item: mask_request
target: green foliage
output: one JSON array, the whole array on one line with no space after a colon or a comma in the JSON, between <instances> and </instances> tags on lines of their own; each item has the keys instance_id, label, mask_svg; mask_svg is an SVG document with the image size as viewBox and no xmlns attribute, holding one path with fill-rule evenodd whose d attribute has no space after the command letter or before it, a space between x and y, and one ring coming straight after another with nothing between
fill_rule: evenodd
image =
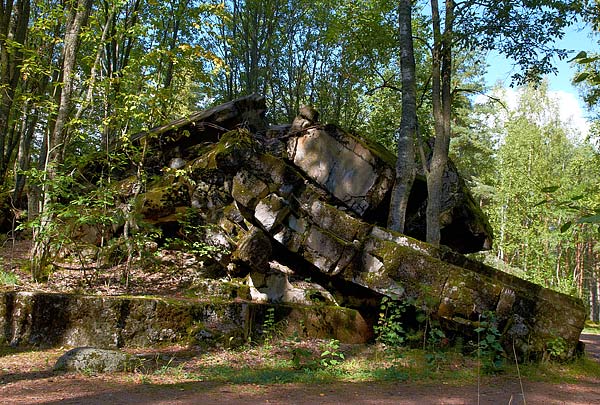
<instances>
[{"instance_id":1,"label":"green foliage","mask_svg":"<svg viewBox=\"0 0 600 405\"><path fill-rule=\"evenodd\" d=\"M567 353L568 345L565 339L559 336L546 342L546 350L543 357L543 361L562 360L566 358Z\"/></svg>"},{"instance_id":2,"label":"green foliage","mask_svg":"<svg viewBox=\"0 0 600 405\"><path fill-rule=\"evenodd\" d=\"M407 304L400 301L395 301L386 296L381 299L377 325L374 326L377 341L387 347L400 347L405 341L406 334L402 322L402 316L406 310Z\"/></svg>"},{"instance_id":3,"label":"green foliage","mask_svg":"<svg viewBox=\"0 0 600 405\"><path fill-rule=\"evenodd\" d=\"M2 270L0 270L0 286L8 286L6 287L14 286L18 285L20 281L18 276L15 273ZM0 260L0 265L2 264L2 260Z\"/></svg>"},{"instance_id":4,"label":"green foliage","mask_svg":"<svg viewBox=\"0 0 600 405\"><path fill-rule=\"evenodd\" d=\"M322 351L320 355L320 365L325 368L334 368L340 365L345 359L344 353L340 351L340 344L339 340L335 339L331 339L324 344L321 349Z\"/></svg>"},{"instance_id":5,"label":"green foliage","mask_svg":"<svg viewBox=\"0 0 600 405\"><path fill-rule=\"evenodd\" d=\"M486 121L493 122L492 133L497 134L499 142L496 153L488 157L492 159L493 177L489 176L486 168L477 169L488 179L488 196L484 201L483 208L488 213L495 237L493 247L495 256L506 270L519 268L517 275L542 285L562 292L582 296L585 292L583 274L592 271L593 258L580 254L590 249L596 234L595 216L600 204L598 179L600 175L597 154L589 143L574 143L571 139L575 137L573 130L558 119L559 105L550 97L546 84L535 88L531 87L519 89L519 104L514 111L498 111L486 117Z\"/></svg>"},{"instance_id":6,"label":"green foliage","mask_svg":"<svg viewBox=\"0 0 600 405\"><path fill-rule=\"evenodd\" d=\"M303 370L308 372L314 370L325 370L330 372L339 371L342 364L346 359L345 355L340 349L340 342L336 339L331 339L320 343L320 353L316 353L309 348L295 344L300 342L292 342L289 350L293 367L296 370Z\"/></svg>"},{"instance_id":7,"label":"green foliage","mask_svg":"<svg viewBox=\"0 0 600 405\"><path fill-rule=\"evenodd\" d=\"M477 328L473 331L477 334L477 339L475 351L478 359L482 361L483 369L485 373L494 373L500 371L504 365L504 361L505 357L504 350L500 342L501 335L497 328L497 323L495 313L489 311L480 316Z\"/></svg>"},{"instance_id":8,"label":"green foliage","mask_svg":"<svg viewBox=\"0 0 600 405\"><path fill-rule=\"evenodd\" d=\"M578 85L584 89L584 98L589 107L597 112L597 102L600 96L600 55L595 53L589 54L585 51L581 51L570 61L575 63L579 67L578 72L573 79L573 83Z\"/></svg>"},{"instance_id":9,"label":"green foliage","mask_svg":"<svg viewBox=\"0 0 600 405\"><path fill-rule=\"evenodd\" d=\"M272 341L276 337L277 329L277 325L275 319L275 307L269 307L266 312L265 318L262 327L262 333L263 341L265 346L269 347Z\"/></svg>"},{"instance_id":10,"label":"green foliage","mask_svg":"<svg viewBox=\"0 0 600 405\"><path fill-rule=\"evenodd\" d=\"M432 321L430 316L427 316L425 320L425 324L427 328L424 342L425 358L427 365L439 371L440 367L446 362L446 354L444 350L448 348L449 341L444 332L439 326L439 321Z\"/></svg>"},{"instance_id":11,"label":"green foliage","mask_svg":"<svg viewBox=\"0 0 600 405\"><path fill-rule=\"evenodd\" d=\"M292 356L292 362L294 370L300 370L311 369L316 368L317 363L315 359L312 351L306 348L298 346L295 346L290 349Z\"/></svg>"},{"instance_id":12,"label":"green foliage","mask_svg":"<svg viewBox=\"0 0 600 405\"><path fill-rule=\"evenodd\" d=\"M520 84L540 81L544 76L557 72L553 62L554 58L565 59L569 51L555 46L554 41L563 36L565 30L582 10L581 2L507 2L485 1L471 4L466 7L457 8L457 19L461 22L454 27L454 40L457 44L457 48L478 49L485 51L494 50L504 57L516 62L513 80Z\"/></svg>"},{"instance_id":13,"label":"green foliage","mask_svg":"<svg viewBox=\"0 0 600 405\"><path fill-rule=\"evenodd\" d=\"M76 168L67 171L67 163L61 166L60 170L54 169L53 176L48 176L47 172L32 168L26 173L31 185L46 190L46 204L42 214L36 216L31 220L20 224L18 229L32 229L37 241L44 243L45 257L36 278L49 275L56 261L76 260L82 269L82 277L89 283L103 267L125 262L129 264L133 259L147 257L147 244L160 235L157 230L144 222L139 216L138 212L140 199L138 195L129 196L127 201L123 201L122 190L110 182L112 168L118 168L126 158L115 153L111 161L116 163L106 168L107 178L100 172L100 177L91 182L87 175L97 175L97 173L89 173L85 163L80 170ZM127 269L123 275L123 283L127 284L129 275ZM119 229L123 229L121 234L115 233Z\"/></svg>"}]
</instances>

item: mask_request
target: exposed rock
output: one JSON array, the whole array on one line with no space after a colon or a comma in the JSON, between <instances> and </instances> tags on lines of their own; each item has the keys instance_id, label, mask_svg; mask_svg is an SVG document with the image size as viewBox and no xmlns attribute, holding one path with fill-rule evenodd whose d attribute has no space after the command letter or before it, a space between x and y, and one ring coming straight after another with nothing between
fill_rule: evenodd
<instances>
[{"instance_id":1,"label":"exposed rock","mask_svg":"<svg viewBox=\"0 0 600 405\"><path fill-rule=\"evenodd\" d=\"M271 262L268 272L254 272L249 274L248 279L248 284L251 289L251 295L254 300L260 302L289 303L307 305L321 304L332 305L338 305L335 299L330 292L318 284L304 280L289 280L296 275L293 270L276 262Z\"/></svg>"},{"instance_id":2,"label":"exposed rock","mask_svg":"<svg viewBox=\"0 0 600 405\"><path fill-rule=\"evenodd\" d=\"M152 298L133 298L84 296L65 294L31 293L0 293L0 338L14 346L25 344L41 346L90 346L107 348L130 347L144 347L167 343L188 343L206 346L241 344L251 337L255 340L260 339L267 310L272 306L238 300L211 299L215 302ZM321 305L317 307L279 304L274 310L276 323L285 320L281 325L283 329L296 331L300 337L335 338L347 343L363 343L372 337L372 331L367 323L357 311L341 307Z\"/></svg>"},{"instance_id":3,"label":"exposed rock","mask_svg":"<svg viewBox=\"0 0 600 405\"><path fill-rule=\"evenodd\" d=\"M549 341L561 336L567 343L567 356L573 355L585 320L585 310L580 300L553 291L483 265L472 262L453 252L453 262L467 264L465 268L439 259L445 254L425 244L380 228L375 227L367 239L362 252L363 258L376 258L376 264L367 267L364 259L362 272L357 275L354 270L345 276L360 284L381 291L393 292L404 298L411 298L421 303L421 307L445 321L445 327L472 336L482 314L494 312L499 330L503 331L502 341L508 351L514 344L518 354L529 358L543 355Z\"/></svg>"},{"instance_id":4,"label":"exposed rock","mask_svg":"<svg viewBox=\"0 0 600 405\"><path fill-rule=\"evenodd\" d=\"M312 128L292 134L296 134L287 141L287 154L296 166L303 170L306 175L323 187L359 216L375 219L380 224L387 220L389 197L394 178L395 157L378 145L358 138L332 125L323 127ZM474 252L491 248L492 234L490 225L460 177L455 166L450 162L443 176L443 198L441 205L442 231L441 229L442 243L462 253ZM425 212L427 201L427 189L424 176L419 176L415 181L411 194L407 211L406 234L419 239L425 239Z\"/></svg>"},{"instance_id":5,"label":"exposed rock","mask_svg":"<svg viewBox=\"0 0 600 405\"><path fill-rule=\"evenodd\" d=\"M189 116L132 136L131 140L134 144L146 140L152 150L145 163L145 169L158 172L172 162L180 162L179 159L186 160L197 153L197 146L208 142L212 143L218 141L221 135L236 128L246 128L253 132L267 131L267 124L265 118L266 106L264 98L256 95L250 95L215 107L195 113Z\"/></svg>"},{"instance_id":6,"label":"exposed rock","mask_svg":"<svg viewBox=\"0 0 600 405\"><path fill-rule=\"evenodd\" d=\"M57 361L54 367L54 371L67 371L90 372L97 373L112 372L132 371L141 364L141 360L136 357L119 351L86 347L78 347L70 350L61 356Z\"/></svg>"},{"instance_id":7,"label":"exposed rock","mask_svg":"<svg viewBox=\"0 0 600 405\"><path fill-rule=\"evenodd\" d=\"M261 230L259 228L253 227L246 235L241 238L237 250L233 253L232 258L233 260L242 262L249 268L251 268L260 272L265 272L268 267L268 263L271 257L272 252L271 239Z\"/></svg>"},{"instance_id":8,"label":"exposed rock","mask_svg":"<svg viewBox=\"0 0 600 405\"><path fill-rule=\"evenodd\" d=\"M311 128L288 140L288 155L294 164L305 172L308 176L326 189L358 215L363 215L369 210L373 211L379 208L393 181L393 170L363 144L353 137L332 126L326 128Z\"/></svg>"},{"instance_id":9,"label":"exposed rock","mask_svg":"<svg viewBox=\"0 0 600 405\"><path fill-rule=\"evenodd\" d=\"M318 123L319 113L313 107L309 106L302 106L300 109L299 114L294 120L291 126L290 130L292 133L302 131Z\"/></svg>"}]
</instances>

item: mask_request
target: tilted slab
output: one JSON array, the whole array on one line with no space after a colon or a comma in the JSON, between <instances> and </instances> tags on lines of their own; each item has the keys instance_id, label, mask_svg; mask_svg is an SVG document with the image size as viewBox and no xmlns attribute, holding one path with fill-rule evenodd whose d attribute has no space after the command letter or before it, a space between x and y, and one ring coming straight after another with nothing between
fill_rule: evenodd
<instances>
[{"instance_id":1,"label":"tilted slab","mask_svg":"<svg viewBox=\"0 0 600 405\"><path fill-rule=\"evenodd\" d=\"M411 238L365 222L350 212L328 202L318 189L307 182L302 183L300 174L289 168L287 177L276 176L272 174L286 172L286 163L272 157L264 158L257 152L250 159L253 175L263 180L267 187L255 187L255 179L245 184L241 180L237 186L247 191L242 198L236 199L237 203L248 209L253 220L289 251L298 254L322 273L334 277L338 277L396 299L417 302L422 309L443 321L446 329L464 334L473 333L481 319L488 311L494 312L506 347L514 346L521 356L537 357L542 355L551 341L559 337L565 340L568 354L572 355L576 349L585 318L585 310L580 300L561 294L467 259L458 253L434 247ZM256 205L244 205L248 201L256 201ZM257 198L248 198L248 194L257 194ZM282 195L279 190L293 190Z\"/></svg>"},{"instance_id":2,"label":"tilted slab","mask_svg":"<svg viewBox=\"0 0 600 405\"><path fill-rule=\"evenodd\" d=\"M295 165L301 169L310 177L325 188L357 214L362 215L371 210L378 208L393 183L394 175L392 169L382 161L380 157L372 152L362 143L332 126L328 130L317 128L312 128L307 130L299 136L290 138L288 142L288 155Z\"/></svg>"},{"instance_id":3,"label":"tilted slab","mask_svg":"<svg viewBox=\"0 0 600 405\"><path fill-rule=\"evenodd\" d=\"M465 259L461 261L469 267L461 267L439 259L443 252L426 244L375 226L365 243L361 256L360 272L350 268L346 275L359 284L380 291L390 291L404 298L412 298L449 323L449 327L465 332L465 328L475 329L482 316L491 310L495 315L505 348L514 345L520 356L541 357L551 342L560 337L567 342L567 356L574 355L585 320L585 310L581 300L554 291L484 265ZM454 263L461 264L460 255L452 253Z\"/></svg>"},{"instance_id":4,"label":"tilted slab","mask_svg":"<svg viewBox=\"0 0 600 405\"><path fill-rule=\"evenodd\" d=\"M389 209L389 194L394 183L395 163L397 158L377 144L360 139L332 125L311 127L294 133L287 141L287 157L312 180L329 192L357 215L369 219L386 222ZM443 194L441 204L442 242L456 250L464 253L480 251L491 247L492 230L483 213L476 203L454 165L449 161L443 177ZM424 176L418 176L415 180L409 201L406 218L406 233L420 239L425 239L425 210L427 202L427 188Z\"/></svg>"}]
</instances>

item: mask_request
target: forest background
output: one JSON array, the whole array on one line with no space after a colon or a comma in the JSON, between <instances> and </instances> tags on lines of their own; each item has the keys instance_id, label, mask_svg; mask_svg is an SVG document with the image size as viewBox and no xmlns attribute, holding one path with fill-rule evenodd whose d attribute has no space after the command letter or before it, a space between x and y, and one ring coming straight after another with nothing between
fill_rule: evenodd
<instances>
[{"instance_id":1,"label":"forest background","mask_svg":"<svg viewBox=\"0 0 600 405\"><path fill-rule=\"evenodd\" d=\"M16 228L35 239L31 270L36 278L50 271L56 244L75 243L68 219L107 226L135 215L136 201L123 207L111 185L114 174L127 160L141 162L144 151L129 144L129 136L204 108L251 93L266 95L270 123L290 123L303 103L313 105L321 114L321 119L373 139L396 151L403 111L403 52L402 9L409 12L415 71L416 136L408 142L418 150L433 143L437 132L436 109L446 108L450 154L493 226L495 237L492 251L478 254L478 258L534 282L584 299L589 304L591 320L600 321L600 112L596 106L600 93L600 58L584 47L566 51L552 45L572 23L587 24L595 34L600 30L599 5L594 1L566 2L550 0L458 2L371 1L205 0L0 0L0 192L8 238L14 237ZM570 60L579 67L574 78L589 108L591 127L585 137L560 117L561 105L549 95L546 77L556 72L552 60ZM517 108L507 108L506 90L485 88L486 56L492 50L515 64L514 86L519 86ZM122 234L132 258L133 252L152 231L127 225ZM80 168L102 159L109 167L93 179L82 177ZM137 179L142 189L145 181L142 166ZM451 63L440 55L451 49Z\"/></svg>"}]
</instances>

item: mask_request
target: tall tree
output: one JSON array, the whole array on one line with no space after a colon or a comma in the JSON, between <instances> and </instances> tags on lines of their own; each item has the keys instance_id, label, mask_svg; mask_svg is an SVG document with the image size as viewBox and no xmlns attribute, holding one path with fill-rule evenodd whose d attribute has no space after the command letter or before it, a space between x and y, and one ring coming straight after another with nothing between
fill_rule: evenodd
<instances>
[{"instance_id":1,"label":"tall tree","mask_svg":"<svg viewBox=\"0 0 600 405\"><path fill-rule=\"evenodd\" d=\"M594 250L596 237L594 228L587 225L581 216L583 207L598 207L597 195L599 174L598 155L589 143L573 141L575 130L559 120L559 105L548 92L547 83L542 83L538 88L528 87L519 89L518 106L507 115L506 110L498 111L494 121L503 132L495 166L494 190L493 197L484 208L488 212L497 237L494 252L501 265L521 269L519 275L545 286L583 297L587 291L597 291L597 254ZM590 295L595 314L600 309L598 299Z\"/></svg>"},{"instance_id":2,"label":"tall tree","mask_svg":"<svg viewBox=\"0 0 600 405\"><path fill-rule=\"evenodd\" d=\"M432 55L432 101L435 135L435 141L429 166L426 170L427 179L428 199L426 214L427 220L427 242L439 245L441 237L441 225L440 220L443 174L447 166L451 133L452 79L452 64L454 12L454 0L445 0L445 15L443 27L442 26L438 0L431 0L433 40Z\"/></svg>"},{"instance_id":3,"label":"tall tree","mask_svg":"<svg viewBox=\"0 0 600 405\"><path fill-rule=\"evenodd\" d=\"M553 57L566 58L567 51L553 46L554 40L562 37L564 28L570 24L580 8L579 2L553 1L512 2L492 0L479 2L456 2L452 0L445 0L443 10L443 24L438 0L431 0L431 22L433 34L432 57L432 106L433 110L435 139L432 156L427 172L428 194L427 221L427 241L433 244L440 244L440 204L442 179L448 157L450 139L452 132L452 99L456 90L453 86L453 53L455 49L488 51L494 50L514 60L520 70L513 78L518 82L539 81L542 75L556 71L552 61Z\"/></svg>"},{"instance_id":4,"label":"tall tree","mask_svg":"<svg viewBox=\"0 0 600 405\"><path fill-rule=\"evenodd\" d=\"M397 154L395 182L392 190L388 224L390 229L400 232L404 232L405 216L411 189L416 174L415 145L417 126L416 64L414 53L412 27L412 0L401 0L398 6L399 42L402 82L402 116L397 138Z\"/></svg>"},{"instance_id":5,"label":"tall tree","mask_svg":"<svg viewBox=\"0 0 600 405\"><path fill-rule=\"evenodd\" d=\"M20 141L19 130L15 127L14 112L14 101L21 79L20 68L23 58L23 53L30 17L30 0L2 0L0 4L0 185L4 183L6 174L11 160Z\"/></svg>"},{"instance_id":6,"label":"tall tree","mask_svg":"<svg viewBox=\"0 0 600 405\"><path fill-rule=\"evenodd\" d=\"M42 190L39 226L34 234L34 243L32 247L31 262L31 269L34 279L38 277L45 266L49 252L50 235L46 231L54 217L50 211L52 202L57 196L51 188L59 167L64 160L68 136L68 129L67 125L71 111L73 89L75 80L74 73L81 30L86 23L91 10L92 0L78 0L71 4L67 19L63 43L61 79L61 84L58 99L58 109L54 120L49 123L49 133L44 151L47 156L39 156L46 169L45 179Z\"/></svg>"}]
</instances>

